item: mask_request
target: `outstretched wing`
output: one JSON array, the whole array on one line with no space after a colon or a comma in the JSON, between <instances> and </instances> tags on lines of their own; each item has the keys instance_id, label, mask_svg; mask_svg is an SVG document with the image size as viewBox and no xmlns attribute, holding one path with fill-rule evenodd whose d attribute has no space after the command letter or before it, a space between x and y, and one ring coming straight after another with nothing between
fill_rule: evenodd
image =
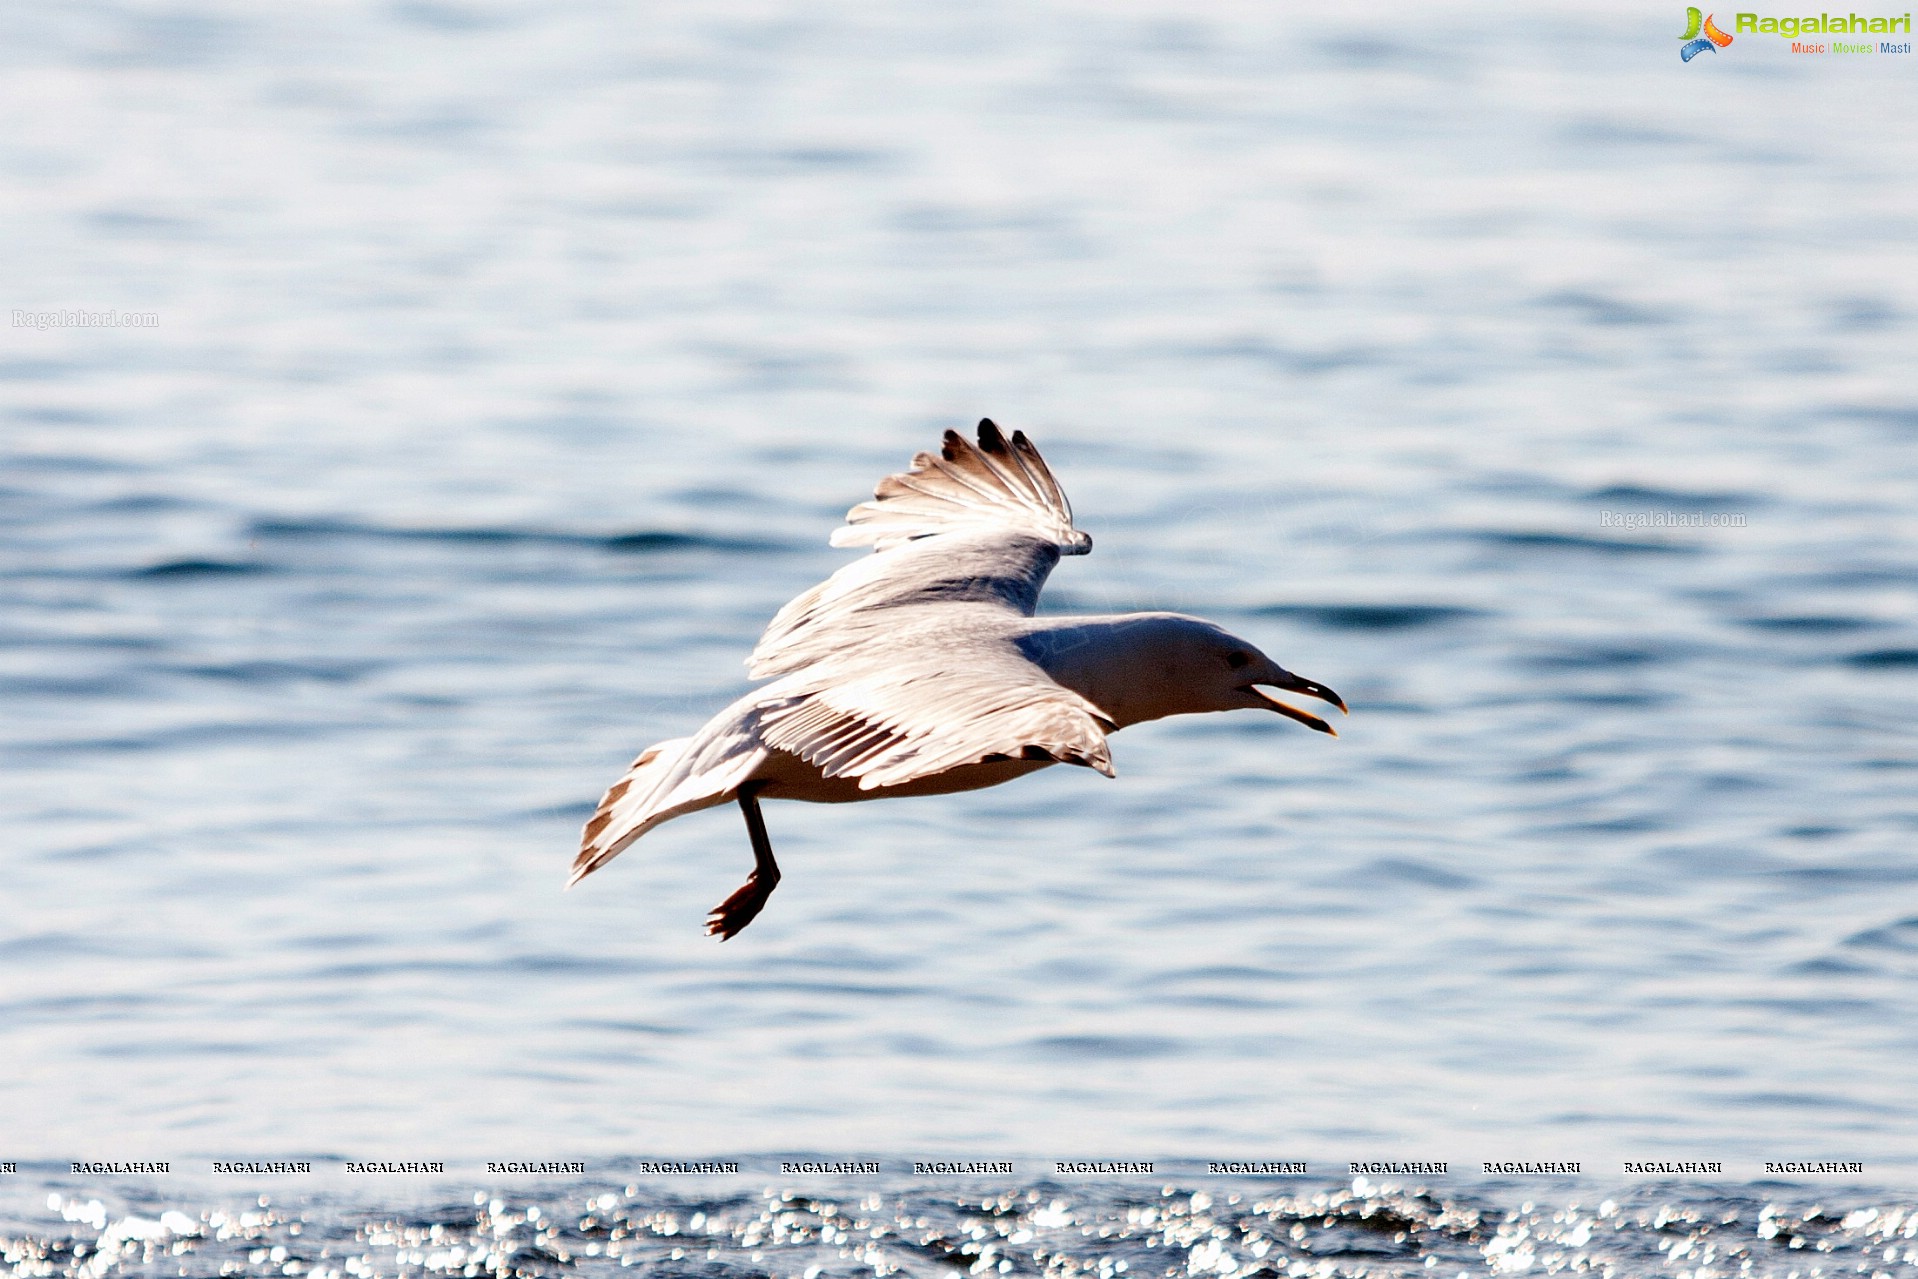
<instances>
[{"instance_id":1,"label":"outstretched wing","mask_svg":"<svg viewBox=\"0 0 1918 1279\"><path fill-rule=\"evenodd\" d=\"M855 778L863 789L900 785L968 764L1013 758L1079 764L1113 775L1105 734L1117 727L1096 705L1057 683L1021 653L1010 636L989 626L954 629L937 610L918 608L896 616L895 624L860 645L857 658L828 659L763 690L757 717L758 740L763 745L801 757L830 778ZM965 650L965 662L949 666L945 659L952 646Z\"/></svg>"},{"instance_id":2,"label":"outstretched wing","mask_svg":"<svg viewBox=\"0 0 1918 1279\"><path fill-rule=\"evenodd\" d=\"M847 565L779 610L747 662L756 679L798 671L882 622L881 610L910 605L964 602L997 606L1031 617L1045 579L1062 554L1085 554L1091 549L1091 538L1073 527L1069 503L1035 447L1017 430L1008 439L989 418L980 422L976 447L953 430L945 433L940 454L918 453L909 471L887 477L876 486L874 499L853 507L831 540L834 546L873 545L877 554Z\"/></svg>"},{"instance_id":3,"label":"outstretched wing","mask_svg":"<svg viewBox=\"0 0 1918 1279\"><path fill-rule=\"evenodd\" d=\"M1008 439L990 418L979 423L977 447L950 429L944 435L940 454L916 454L909 471L884 478L876 487L874 499L851 508L845 525L831 536L832 546L871 545L880 552L906 541L958 531L1017 532L1055 544L1063 554L1081 554L1090 550L1091 539L1073 527L1069 503L1037 450L1019 430Z\"/></svg>"}]
</instances>

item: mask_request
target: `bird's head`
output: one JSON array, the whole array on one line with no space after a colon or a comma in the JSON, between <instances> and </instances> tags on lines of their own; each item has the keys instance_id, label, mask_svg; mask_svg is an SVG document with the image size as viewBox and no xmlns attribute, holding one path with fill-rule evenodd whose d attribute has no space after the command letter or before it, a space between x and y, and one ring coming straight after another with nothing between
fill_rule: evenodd
<instances>
[{"instance_id":1,"label":"bird's head","mask_svg":"<svg viewBox=\"0 0 1918 1279\"><path fill-rule=\"evenodd\" d=\"M1274 689L1324 701L1346 712L1346 704L1331 688L1288 671L1249 642L1206 620L1176 615L1160 615L1147 624L1152 632L1149 648L1153 659L1146 664L1155 686L1148 694L1164 708L1147 717L1251 708L1273 711L1315 730L1336 736L1334 728L1320 717L1290 705L1267 690Z\"/></svg>"}]
</instances>

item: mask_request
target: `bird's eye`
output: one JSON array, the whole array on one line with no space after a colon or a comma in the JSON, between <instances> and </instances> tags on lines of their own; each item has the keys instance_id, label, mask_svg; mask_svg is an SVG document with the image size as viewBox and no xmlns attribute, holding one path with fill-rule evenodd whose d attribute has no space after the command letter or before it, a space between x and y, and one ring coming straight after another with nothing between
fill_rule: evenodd
<instances>
[{"instance_id":1,"label":"bird's eye","mask_svg":"<svg viewBox=\"0 0 1918 1279\"><path fill-rule=\"evenodd\" d=\"M1242 651L1235 651L1228 656L1227 660L1229 667L1236 670L1244 667L1252 661L1251 655Z\"/></svg>"}]
</instances>

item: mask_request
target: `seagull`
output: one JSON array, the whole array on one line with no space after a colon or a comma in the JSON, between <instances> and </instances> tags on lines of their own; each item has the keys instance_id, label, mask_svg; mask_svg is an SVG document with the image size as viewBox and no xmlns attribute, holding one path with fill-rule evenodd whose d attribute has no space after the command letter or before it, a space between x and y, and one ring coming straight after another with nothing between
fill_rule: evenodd
<instances>
[{"instance_id":1,"label":"seagull","mask_svg":"<svg viewBox=\"0 0 1918 1279\"><path fill-rule=\"evenodd\" d=\"M710 912L706 933L730 940L760 913L781 878L759 804L762 798L837 803L988 788L1061 762L1115 776L1106 736L1130 725L1174 715L1250 708L1272 711L1319 732L1337 736L1329 723L1264 691L1273 688L1348 708L1333 689L1287 671L1249 642L1204 619L1167 612L1035 617L1039 591L1061 556L1089 553L1092 538L1075 527L1066 496L1023 431L1006 435L988 418L978 425L976 445L948 429L938 453L918 453L907 471L880 480L873 499L853 507L829 543L874 548L780 609L746 662L751 678L771 680L733 702L693 735L649 746L605 793L584 831L567 886L575 885L653 828L678 816L736 801L743 813L756 864L746 883Z\"/></svg>"}]
</instances>

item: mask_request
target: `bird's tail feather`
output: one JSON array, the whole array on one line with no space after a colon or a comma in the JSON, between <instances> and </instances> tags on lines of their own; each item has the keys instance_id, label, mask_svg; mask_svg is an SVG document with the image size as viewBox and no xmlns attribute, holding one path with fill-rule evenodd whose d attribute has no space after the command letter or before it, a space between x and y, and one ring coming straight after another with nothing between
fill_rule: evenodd
<instances>
[{"instance_id":1,"label":"bird's tail feather","mask_svg":"<svg viewBox=\"0 0 1918 1279\"><path fill-rule=\"evenodd\" d=\"M651 829L675 817L724 803L766 754L743 725L719 733L709 729L693 737L666 740L646 749L607 791L583 831L580 849L573 863L568 886L578 883Z\"/></svg>"},{"instance_id":2,"label":"bird's tail feather","mask_svg":"<svg viewBox=\"0 0 1918 1279\"><path fill-rule=\"evenodd\" d=\"M661 811L659 803L684 774L679 766L693 741L690 737L660 742L641 753L625 774L604 793L595 813L583 829L580 849L568 880L569 888L594 871L654 826L688 809Z\"/></svg>"}]
</instances>

